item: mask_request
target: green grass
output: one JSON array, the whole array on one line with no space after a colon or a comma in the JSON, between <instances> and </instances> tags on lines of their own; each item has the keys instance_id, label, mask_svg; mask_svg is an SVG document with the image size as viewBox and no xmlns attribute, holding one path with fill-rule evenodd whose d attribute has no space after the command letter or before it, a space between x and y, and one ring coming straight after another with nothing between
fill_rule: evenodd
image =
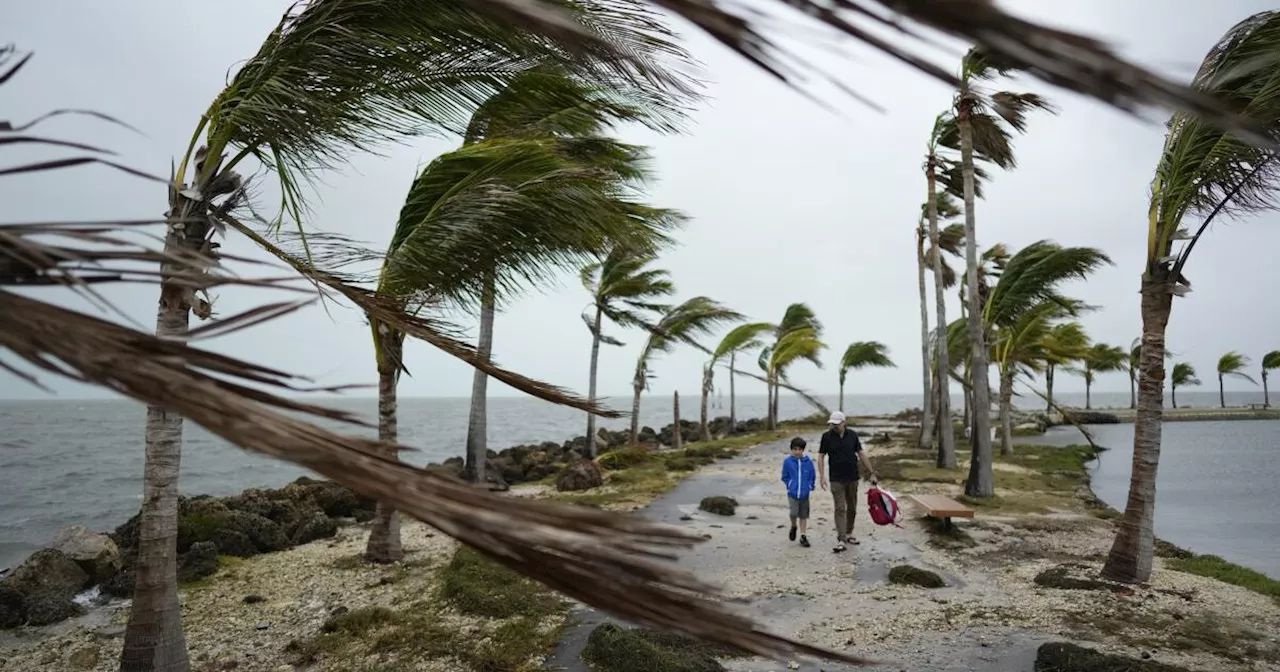
<instances>
[{"instance_id":1,"label":"green grass","mask_svg":"<svg viewBox=\"0 0 1280 672\"><path fill-rule=\"evenodd\" d=\"M1213 555L1193 555L1189 557L1175 557L1167 559L1166 566L1170 569L1211 578L1269 596L1280 603L1280 580L1274 579L1254 570L1235 564Z\"/></svg>"},{"instance_id":2,"label":"green grass","mask_svg":"<svg viewBox=\"0 0 1280 672\"><path fill-rule=\"evenodd\" d=\"M581 657L598 672L720 672L725 669L716 659L741 656L743 652L673 634L654 630L627 628L605 623L595 628L590 635Z\"/></svg>"},{"instance_id":3,"label":"green grass","mask_svg":"<svg viewBox=\"0 0 1280 672\"><path fill-rule=\"evenodd\" d=\"M519 616L545 617L564 612L565 605L554 593L541 584L523 577L466 546L459 546L451 560L439 573L439 595L442 600L462 613L470 615L504 619Z\"/></svg>"}]
</instances>

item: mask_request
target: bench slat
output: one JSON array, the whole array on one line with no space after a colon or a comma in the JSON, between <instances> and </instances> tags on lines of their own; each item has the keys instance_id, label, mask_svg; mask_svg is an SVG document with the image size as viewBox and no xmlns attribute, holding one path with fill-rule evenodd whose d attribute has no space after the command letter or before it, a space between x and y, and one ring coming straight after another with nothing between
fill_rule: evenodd
<instances>
[{"instance_id":1,"label":"bench slat","mask_svg":"<svg viewBox=\"0 0 1280 672\"><path fill-rule=\"evenodd\" d=\"M973 518L975 514L974 510L950 498L940 495L908 495L908 498L926 510L930 517L941 518L951 518L956 517Z\"/></svg>"}]
</instances>

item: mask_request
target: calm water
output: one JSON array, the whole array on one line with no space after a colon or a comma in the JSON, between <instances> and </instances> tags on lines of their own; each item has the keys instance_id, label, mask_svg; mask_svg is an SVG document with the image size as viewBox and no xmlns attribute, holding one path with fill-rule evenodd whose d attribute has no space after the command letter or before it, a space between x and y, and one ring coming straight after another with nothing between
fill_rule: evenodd
<instances>
[{"instance_id":1,"label":"calm water","mask_svg":"<svg viewBox=\"0 0 1280 672\"><path fill-rule=\"evenodd\" d=\"M110 530L137 512L141 492L143 407L131 401L48 400L42 401L0 402L0 557L0 568L14 565L69 524L83 524L98 530ZM185 494L229 495L250 487L277 487L307 472L292 465L244 452L188 423L182 462L181 490ZM460 454L465 441L468 400L463 398L400 399L400 435L403 442L421 449L403 458L412 463L424 464ZM493 450L524 443L565 440L585 432L584 414L529 398L510 397L489 399L489 442ZM918 395L846 395L846 409L855 413L886 414L919 405ZM659 427L671 423L670 398L646 397L641 411L641 424ZM341 399L326 404L360 414L371 421L377 417L375 399ZM764 416L765 396L739 395L739 418ZM796 397L783 396L779 411L783 418L808 416L813 410ZM1128 405L1128 394L1094 394L1094 406ZM1183 401L1201 407L1216 404L1216 395L1187 393ZM696 395L685 396L684 416L697 417ZM728 414L727 398L711 409L712 416ZM602 426L622 430L628 420L602 420ZM1083 404L1083 395L1063 395L1063 403ZM362 429L330 422L328 426L357 434ZM1247 403L1251 398L1228 397L1228 403ZM628 399L612 399L612 405L627 405ZM827 396L823 401L834 408L836 399ZM1266 487L1277 480L1274 470ZM955 398L953 408L960 409L961 401Z\"/></svg>"},{"instance_id":2,"label":"calm water","mask_svg":"<svg viewBox=\"0 0 1280 672\"><path fill-rule=\"evenodd\" d=\"M1275 577L1280 577L1280 485L1280 421L1170 422L1163 425L1161 455L1157 479L1156 535L1198 553L1214 554ZM1120 511L1125 507L1131 471L1133 424L1090 426L1090 430L1099 444L1109 448L1092 467L1092 488L1103 501ZM1077 430L1056 427L1045 439L1058 444L1082 442Z\"/></svg>"}]
</instances>

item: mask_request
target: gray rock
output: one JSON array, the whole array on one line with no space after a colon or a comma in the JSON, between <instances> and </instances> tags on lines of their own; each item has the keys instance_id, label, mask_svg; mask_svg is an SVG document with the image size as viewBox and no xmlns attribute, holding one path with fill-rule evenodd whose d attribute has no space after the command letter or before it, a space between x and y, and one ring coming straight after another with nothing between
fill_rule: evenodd
<instances>
[{"instance_id":1,"label":"gray rock","mask_svg":"<svg viewBox=\"0 0 1280 672\"><path fill-rule=\"evenodd\" d=\"M331 538L337 534L337 523L321 512L317 511L308 518L299 524L291 540L294 545L304 544L315 540Z\"/></svg>"},{"instance_id":2,"label":"gray rock","mask_svg":"<svg viewBox=\"0 0 1280 672\"><path fill-rule=\"evenodd\" d=\"M603 484L603 477L599 469L593 462L586 460L578 460L565 467L556 478L555 488L559 491L580 491L598 487Z\"/></svg>"},{"instance_id":3,"label":"gray rock","mask_svg":"<svg viewBox=\"0 0 1280 672\"><path fill-rule=\"evenodd\" d=\"M100 656L98 646L86 646L75 650L69 655L67 661L72 669L90 670L98 666Z\"/></svg>"},{"instance_id":4,"label":"gray rock","mask_svg":"<svg viewBox=\"0 0 1280 672\"><path fill-rule=\"evenodd\" d=\"M82 609L71 601L91 580L78 563L59 551L51 549L41 549L29 557L8 576L0 581L0 627L14 627L23 623L38 625L50 624L81 613Z\"/></svg>"},{"instance_id":5,"label":"gray rock","mask_svg":"<svg viewBox=\"0 0 1280 672\"><path fill-rule=\"evenodd\" d=\"M58 551L77 562L94 583L102 583L118 573L123 565L119 549L116 544L108 535L94 532L81 525L73 525L60 531L47 548Z\"/></svg>"}]
</instances>

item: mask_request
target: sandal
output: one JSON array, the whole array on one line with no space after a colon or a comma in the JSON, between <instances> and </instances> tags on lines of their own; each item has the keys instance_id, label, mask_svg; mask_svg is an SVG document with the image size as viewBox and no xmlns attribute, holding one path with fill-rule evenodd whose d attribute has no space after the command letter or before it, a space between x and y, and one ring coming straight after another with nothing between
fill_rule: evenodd
<instances>
[{"instance_id":1,"label":"sandal","mask_svg":"<svg viewBox=\"0 0 1280 672\"><path fill-rule=\"evenodd\" d=\"M843 552L847 550L847 548L843 542L840 542L832 548L834 553L838 553Z\"/></svg>"}]
</instances>

